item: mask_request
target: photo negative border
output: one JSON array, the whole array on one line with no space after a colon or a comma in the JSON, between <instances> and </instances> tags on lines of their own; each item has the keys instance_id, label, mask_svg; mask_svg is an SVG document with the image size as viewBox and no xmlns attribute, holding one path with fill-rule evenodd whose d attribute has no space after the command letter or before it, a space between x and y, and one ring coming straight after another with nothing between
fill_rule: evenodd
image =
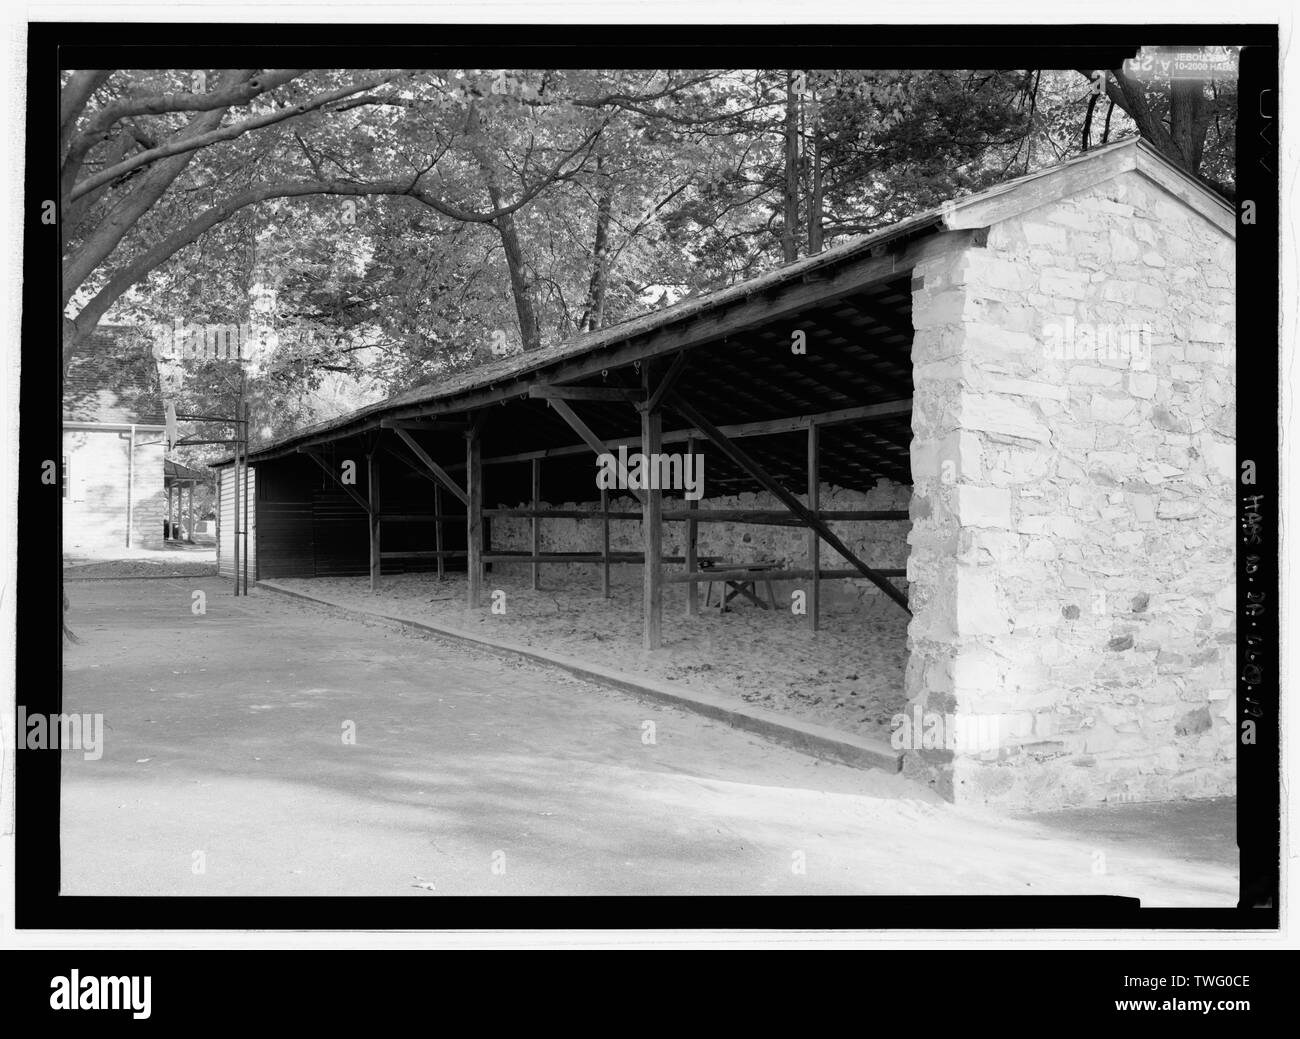
<instances>
[{"instance_id":1,"label":"photo negative border","mask_svg":"<svg viewBox=\"0 0 1300 1039\"><path fill-rule=\"evenodd\" d=\"M60 679L50 662L63 659L55 617L61 617L61 504L59 486L42 483L42 462L60 457L60 231L41 219L43 202L58 197L59 68L402 67L607 67L938 68L1114 68L1144 45L1241 45L1237 178L1238 197L1256 202L1256 223L1239 225L1237 243L1237 339L1237 438L1238 462L1253 461L1256 481L1239 498L1238 591L1238 721L1256 724L1256 743L1238 747L1238 818L1242 899L1236 909L1150 909L1132 899L1108 897L489 897L467 898L387 897L60 897L60 754L23 750L16 754L16 923L19 928L203 929L502 928L1223 928L1274 929L1278 924L1280 824L1278 582L1278 30L1276 25L1014 26L707 26L158 24L111 23L34 23L29 26L20 410L16 698L30 713L59 713L62 706Z\"/></svg>"}]
</instances>

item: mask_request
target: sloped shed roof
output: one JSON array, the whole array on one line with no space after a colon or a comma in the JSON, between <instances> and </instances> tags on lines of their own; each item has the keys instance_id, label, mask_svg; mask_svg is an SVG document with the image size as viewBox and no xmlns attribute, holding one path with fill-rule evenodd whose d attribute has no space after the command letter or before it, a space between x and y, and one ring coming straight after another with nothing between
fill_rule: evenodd
<instances>
[{"instance_id":1,"label":"sloped shed roof","mask_svg":"<svg viewBox=\"0 0 1300 1039\"><path fill-rule=\"evenodd\" d=\"M313 425L260 446L251 453L253 462L293 451L296 445L349 436L377 427L383 417L431 412L448 415L482 406L493 394L503 401L551 380L576 383L584 358L600 373L601 358L637 339L647 344L646 356L653 356L652 335L676 329L701 326L728 308L799 283L828 279L846 263L880 255L912 239L941 232L981 228L1094 186L1129 170L1141 173L1232 236L1235 232L1234 211L1221 197L1159 155L1155 149L1135 136L1090 151L1067 162L1012 180L914 216L869 235L861 236L734 286L694 298L532 352L495 360L468 371L442 377L341 417ZM861 320L846 328L845 317L822 308L826 323L843 328L834 350L846 354L855 349L854 335L886 343L887 352L869 351L868 365L882 365L883 382L905 378L911 384L905 342L888 345L889 327L902 319L910 328L910 303L905 280L883 286L878 297L856 299ZM893 437L877 473L906 473L906 441ZM721 335L714 341L735 349L738 368L744 364L743 348L769 350L775 343L750 329L745 344ZM774 378L771 393L794 406L798 401L786 379ZM618 429L600 429L599 416L613 409L593 404L596 432L616 437ZM823 411L844 406L827 399ZM861 404L875 401L859 393L856 398ZM879 399L898 399L897 391Z\"/></svg>"}]
</instances>

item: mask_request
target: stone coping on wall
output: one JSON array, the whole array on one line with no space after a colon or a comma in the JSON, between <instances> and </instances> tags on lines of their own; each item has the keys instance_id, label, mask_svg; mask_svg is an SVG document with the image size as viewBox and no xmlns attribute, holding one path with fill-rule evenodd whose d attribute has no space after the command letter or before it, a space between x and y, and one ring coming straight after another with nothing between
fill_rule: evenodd
<instances>
[{"instance_id":1,"label":"stone coping on wall","mask_svg":"<svg viewBox=\"0 0 1300 1039\"><path fill-rule=\"evenodd\" d=\"M860 768L874 768L897 774L902 768L902 754L887 743L839 731L747 705L738 705L724 697L608 668L592 662L462 630L403 615L395 611L380 610L287 588L271 580L260 580L254 587L305 600L348 614L387 621L399 626L470 644L499 653L528 658L598 684L708 717L820 759Z\"/></svg>"}]
</instances>

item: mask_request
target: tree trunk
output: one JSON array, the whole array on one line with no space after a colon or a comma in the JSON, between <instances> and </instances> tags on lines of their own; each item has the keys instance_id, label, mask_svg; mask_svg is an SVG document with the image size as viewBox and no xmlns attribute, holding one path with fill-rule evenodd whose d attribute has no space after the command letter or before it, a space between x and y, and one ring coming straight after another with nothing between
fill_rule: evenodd
<instances>
[{"instance_id":1,"label":"tree trunk","mask_svg":"<svg viewBox=\"0 0 1300 1039\"><path fill-rule=\"evenodd\" d=\"M611 216L613 184L611 178L601 175L604 164L603 158L597 157L597 174L599 181L599 189L591 276L578 331L590 331L602 327L608 274L608 233Z\"/></svg>"},{"instance_id":2,"label":"tree trunk","mask_svg":"<svg viewBox=\"0 0 1300 1039\"><path fill-rule=\"evenodd\" d=\"M810 170L810 191L808 221L808 251L811 256L822 252L824 239L823 230L823 208L824 190L822 164L822 140L820 120L820 111L814 94L812 110L811 136L812 140Z\"/></svg>"},{"instance_id":3,"label":"tree trunk","mask_svg":"<svg viewBox=\"0 0 1300 1039\"><path fill-rule=\"evenodd\" d=\"M788 263L798 259L796 232L799 222L799 177L798 100L795 90L795 71L787 73L786 110L784 129L784 165L785 179L783 197L783 223L781 237L783 260Z\"/></svg>"},{"instance_id":4,"label":"tree trunk","mask_svg":"<svg viewBox=\"0 0 1300 1039\"><path fill-rule=\"evenodd\" d=\"M1168 159L1194 175L1198 172L1203 155L1205 134L1213 114L1213 107L1204 96L1205 80L1176 80L1171 83L1168 129L1146 101L1144 84L1129 77L1121 69L1107 73L1106 88L1107 96L1133 119L1141 135Z\"/></svg>"},{"instance_id":5,"label":"tree trunk","mask_svg":"<svg viewBox=\"0 0 1300 1039\"><path fill-rule=\"evenodd\" d=\"M523 351L537 350L541 345L540 325L533 298L532 286L512 213L497 218L494 222L501 238L507 262L521 335ZM497 188L490 186L489 193L495 209L503 206L501 194Z\"/></svg>"},{"instance_id":6,"label":"tree trunk","mask_svg":"<svg viewBox=\"0 0 1300 1039\"><path fill-rule=\"evenodd\" d=\"M532 286L513 214L503 214L492 221L500 236L506 259L524 351L537 350L541 345L540 325L533 297ZM489 194L494 210L503 208L504 193L501 187L497 171L480 134L480 114L472 105L467 115L467 129L471 137L471 149L485 177Z\"/></svg>"}]
</instances>

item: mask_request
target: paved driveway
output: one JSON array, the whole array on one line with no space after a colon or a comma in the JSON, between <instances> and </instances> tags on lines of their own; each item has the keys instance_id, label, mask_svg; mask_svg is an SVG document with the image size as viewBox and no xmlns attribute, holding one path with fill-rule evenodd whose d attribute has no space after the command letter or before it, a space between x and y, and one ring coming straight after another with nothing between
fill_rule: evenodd
<instances>
[{"instance_id":1,"label":"paved driveway","mask_svg":"<svg viewBox=\"0 0 1300 1039\"><path fill-rule=\"evenodd\" d=\"M70 624L83 641L65 650L65 711L103 714L108 728L101 760L65 752L62 832L65 894L465 895L526 894L1110 893L1142 896L1146 904L1231 905L1237 894L1232 867L1107 834L1089 836L945 805L900 777L824 763L679 710L652 705L530 664L333 615L318 607L264 591L238 600L215 579L69 582ZM206 614L190 612L194 591L206 592ZM1106 872L1096 874L1097 850L1105 851Z\"/></svg>"}]
</instances>

